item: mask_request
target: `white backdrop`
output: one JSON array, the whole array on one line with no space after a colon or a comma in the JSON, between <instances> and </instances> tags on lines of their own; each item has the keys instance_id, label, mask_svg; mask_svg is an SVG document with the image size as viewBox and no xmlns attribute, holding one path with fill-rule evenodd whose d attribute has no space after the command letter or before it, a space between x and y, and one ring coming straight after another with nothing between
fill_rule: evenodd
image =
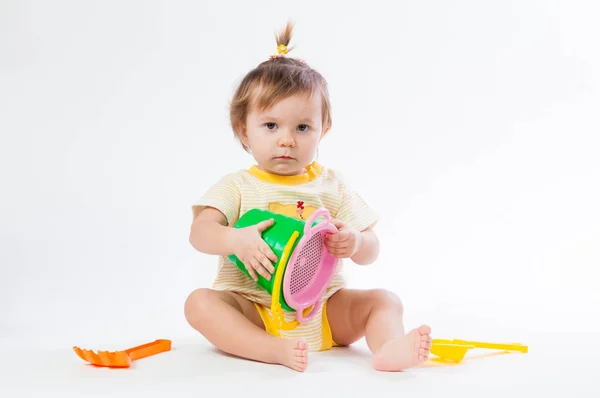
<instances>
[{"instance_id":1,"label":"white backdrop","mask_svg":"<svg viewBox=\"0 0 600 398\"><path fill-rule=\"evenodd\" d=\"M74 344L97 348L102 341L137 341L195 336L183 318L183 303L190 290L210 284L216 272L216 258L196 253L187 242L193 201L223 174L252 165L252 159L234 142L228 124L227 103L242 74L276 51L273 34L291 17L297 22L291 55L305 59L327 77L331 87L334 127L320 148L319 162L342 170L373 207L384 216L377 230L383 245L378 264L364 268L349 264L346 269L351 288L384 287L396 291L405 302L407 327L429 322L435 337L515 341L534 345L576 331L582 339L598 332L598 278L600 230L599 92L600 74L598 7L593 2L509 1L435 1L354 3L257 1L137 1L89 2L73 1L3 1L0 5L0 312L0 336L8 346L69 347Z\"/></svg>"}]
</instances>

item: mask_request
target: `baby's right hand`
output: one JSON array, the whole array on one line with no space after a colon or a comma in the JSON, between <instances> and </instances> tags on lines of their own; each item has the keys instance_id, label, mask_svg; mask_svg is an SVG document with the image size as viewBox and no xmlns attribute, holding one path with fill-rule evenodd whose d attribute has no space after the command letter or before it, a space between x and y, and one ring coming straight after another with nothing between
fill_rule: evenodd
<instances>
[{"instance_id":1,"label":"baby's right hand","mask_svg":"<svg viewBox=\"0 0 600 398\"><path fill-rule=\"evenodd\" d=\"M270 219L261 222L255 225L234 230L234 254L245 266L253 280L258 281L257 272L269 281L271 278L271 274L274 273L275 269L271 261L276 262L278 261L277 257L266 242L262 238L261 233L274 224L274 219Z\"/></svg>"}]
</instances>

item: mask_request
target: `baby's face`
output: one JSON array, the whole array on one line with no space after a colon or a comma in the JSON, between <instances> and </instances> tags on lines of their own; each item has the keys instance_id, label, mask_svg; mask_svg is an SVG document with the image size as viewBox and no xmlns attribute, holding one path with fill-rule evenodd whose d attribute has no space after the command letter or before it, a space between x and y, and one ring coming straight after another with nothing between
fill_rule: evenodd
<instances>
[{"instance_id":1,"label":"baby's face","mask_svg":"<svg viewBox=\"0 0 600 398\"><path fill-rule=\"evenodd\" d=\"M247 117L245 130L242 134L242 142L249 147L259 169L280 175L296 175L306 172L305 167L313 161L321 138L323 134L322 127L321 98L317 95L311 97L299 94L282 100L271 108L262 112L252 108Z\"/></svg>"}]
</instances>

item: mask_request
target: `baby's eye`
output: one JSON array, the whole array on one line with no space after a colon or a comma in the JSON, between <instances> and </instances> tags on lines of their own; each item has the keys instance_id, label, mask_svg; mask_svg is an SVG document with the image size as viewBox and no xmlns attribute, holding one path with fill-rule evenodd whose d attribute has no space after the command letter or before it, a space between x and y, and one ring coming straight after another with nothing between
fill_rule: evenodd
<instances>
[{"instance_id":1,"label":"baby's eye","mask_svg":"<svg viewBox=\"0 0 600 398\"><path fill-rule=\"evenodd\" d=\"M298 129L301 131L307 131L309 128L309 126L305 124L302 124L298 126Z\"/></svg>"},{"instance_id":2,"label":"baby's eye","mask_svg":"<svg viewBox=\"0 0 600 398\"><path fill-rule=\"evenodd\" d=\"M271 130L275 128L276 128L276 124L272 122L267 122L266 124L265 122L265 127L266 125L267 129Z\"/></svg>"}]
</instances>

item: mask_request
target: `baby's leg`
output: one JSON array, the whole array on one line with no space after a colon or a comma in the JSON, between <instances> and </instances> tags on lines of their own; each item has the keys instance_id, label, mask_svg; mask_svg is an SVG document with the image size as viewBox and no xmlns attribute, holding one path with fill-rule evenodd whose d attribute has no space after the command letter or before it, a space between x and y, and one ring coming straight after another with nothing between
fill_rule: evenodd
<instances>
[{"instance_id":1,"label":"baby's leg","mask_svg":"<svg viewBox=\"0 0 600 398\"><path fill-rule=\"evenodd\" d=\"M423 325L405 334L403 322L403 307L401 302L395 294L385 290L357 290L343 289L332 295L327 304L327 315L332 333L333 340L340 345L348 345L365 336L368 346L373 353L373 365L375 369L383 371L399 371L422 364L427 360L431 343L430 330L429 326Z\"/></svg>"},{"instance_id":2,"label":"baby's leg","mask_svg":"<svg viewBox=\"0 0 600 398\"><path fill-rule=\"evenodd\" d=\"M185 303L185 315L189 324L219 349L230 354L260 362L281 364L298 371L305 371L307 364L307 345L305 341L298 339L285 339L274 336L266 332L263 323L257 310L252 302L235 293L208 289L198 289L190 294Z\"/></svg>"}]
</instances>

